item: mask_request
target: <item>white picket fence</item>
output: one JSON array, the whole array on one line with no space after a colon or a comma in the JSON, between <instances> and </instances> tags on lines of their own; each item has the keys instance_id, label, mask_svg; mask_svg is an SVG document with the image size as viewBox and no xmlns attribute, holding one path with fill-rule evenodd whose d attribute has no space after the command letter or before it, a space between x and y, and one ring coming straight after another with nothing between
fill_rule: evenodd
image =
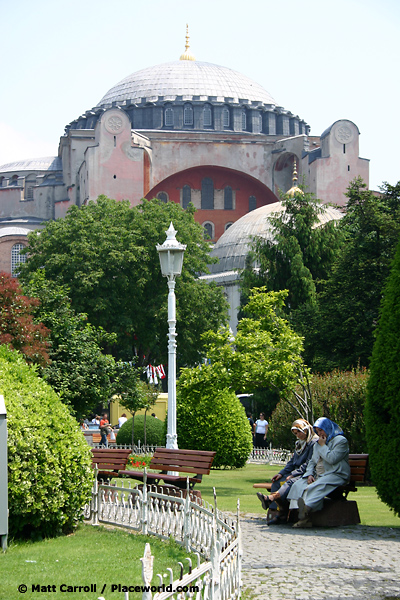
<instances>
[{"instance_id":1,"label":"white picket fence","mask_svg":"<svg viewBox=\"0 0 400 600\"><path fill-rule=\"evenodd\" d=\"M282 449L275 449L271 447L267 448L255 448L255 446L252 450L247 462L252 463L273 464L282 465L286 464L291 457L293 453L293 451Z\"/></svg>"},{"instance_id":2,"label":"white picket fence","mask_svg":"<svg viewBox=\"0 0 400 600\"><path fill-rule=\"evenodd\" d=\"M232 600L240 597L241 577L241 558L239 512L238 500L236 519L231 519L218 510L215 489L214 494L215 506L190 495L189 485L177 495L170 495L165 487L147 486L145 479L143 485L133 487L130 481L119 482L117 486L98 483L96 478L93 488L91 502L84 507L84 518L94 525L102 523L116 526L165 539L172 537L188 551L194 553L197 565L192 569L192 559L187 557L189 572L184 574L182 564L179 577L174 579L172 568L167 569L170 575L168 585L159 573L159 586L152 586L152 562L150 545L146 545L145 556L141 559L143 584L149 589L142 591L142 600L157 600L194 598L208 600ZM124 599L129 600L129 591L124 591ZM201 564L201 558L206 561Z\"/></svg>"}]
</instances>

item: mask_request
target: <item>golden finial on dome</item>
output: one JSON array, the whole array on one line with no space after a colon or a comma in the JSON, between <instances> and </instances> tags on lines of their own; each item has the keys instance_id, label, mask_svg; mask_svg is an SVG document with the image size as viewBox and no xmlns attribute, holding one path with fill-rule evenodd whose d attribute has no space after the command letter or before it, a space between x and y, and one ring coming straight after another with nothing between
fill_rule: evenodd
<instances>
[{"instance_id":1,"label":"golden finial on dome","mask_svg":"<svg viewBox=\"0 0 400 600\"><path fill-rule=\"evenodd\" d=\"M298 180L297 173L297 161L295 157L293 165L292 182L292 187L288 190L287 195L293 198L296 194L300 194L304 195L304 192L296 185Z\"/></svg>"},{"instance_id":2,"label":"golden finial on dome","mask_svg":"<svg viewBox=\"0 0 400 600\"><path fill-rule=\"evenodd\" d=\"M180 60L184 60L195 61L195 57L190 52L188 27L188 24L186 24L186 37L185 52L180 56Z\"/></svg>"}]
</instances>

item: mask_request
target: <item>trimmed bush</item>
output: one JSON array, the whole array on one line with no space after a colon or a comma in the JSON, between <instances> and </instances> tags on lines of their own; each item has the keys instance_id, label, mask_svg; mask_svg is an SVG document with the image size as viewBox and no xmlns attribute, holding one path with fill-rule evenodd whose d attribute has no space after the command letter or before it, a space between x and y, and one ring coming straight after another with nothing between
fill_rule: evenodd
<instances>
[{"instance_id":1,"label":"trimmed bush","mask_svg":"<svg viewBox=\"0 0 400 600\"><path fill-rule=\"evenodd\" d=\"M357 371L335 371L322 375L314 375L310 384L313 402L313 410L315 419L321 416L325 416L339 424L348 439L351 453L362 453L367 452L367 447L364 417L368 377L368 373L365 369ZM270 419L270 436L275 447L293 448L293 436L290 430L291 424L298 416L286 400L282 399L278 404Z\"/></svg>"},{"instance_id":2,"label":"trimmed bush","mask_svg":"<svg viewBox=\"0 0 400 600\"><path fill-rule=\"evenodd\" d=\"M400 296L400 245L399 243L388 280L384 290L381 312L376 339L373 350L368 387L366 409L366 425L372 478L380 498L400 517L400 495L399 491L400 471L399 451L400 447Z\"/></svg>"},{"instance_id":3,"label":"trimmed bush","mask_svg":"<svg viewBox=\"0 0 400 600\"><path fill-rule=\"evenodd\" d=\"M0 345L0 393L4 395L7 414L8 434L9 532L12 537L49 537L72 530L80 519L83 505L89 500L93 481L93 471L91 467L91 452L75 420L49 385L37 376L35 368L27 366L20 354Z\"/></svg>"},{"instance_id":4,"label":"trimmed bush","mask_svg":"<svg viewBox=\"0 0 400 600\"><path fill-rule=\"evenodd\" d=\"M212 367L208 368L204 366L200 369L184 369L179 380L179 389L177 399L177 430L179 447L187 449L217 451L212 467L230 467L239 468L245 465L252 449L252 436L244 408L233 391L226 388L219 389L215 384Z\"/></svg>"},{"instance_id":5,"label":"trimmed bush","mask_svg":"<svg viewBox=\"0 0 400 600\"><path fill-rule=\"evenodd\" d=\"M164 422L147 414L146 419L146 443L149 445L158 445L165 446L165 431ZM116 440L117 444L125 444L130 445L132 442L132 417L121 426L118 432ZM141 445L144 445L144 415L136 415L134 419L134 442L136 445L140 439Z\"/></svg>"}]
</instances>

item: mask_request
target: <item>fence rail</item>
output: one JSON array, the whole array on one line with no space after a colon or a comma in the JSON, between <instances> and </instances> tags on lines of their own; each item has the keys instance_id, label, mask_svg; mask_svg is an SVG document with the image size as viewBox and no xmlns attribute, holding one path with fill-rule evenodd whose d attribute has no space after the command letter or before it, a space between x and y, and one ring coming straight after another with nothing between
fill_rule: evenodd
<instances>
[{"instance_id":1,"label":"fence rail","mask_svg":"<svg viewBox=\"0 0 400 600\"><path fill-rule=\"evenodd\" d=\"M209 503L191 495L188 481L186 490L173 490L174 495L170 494L165 486L147 486L145 477L143 485L132 486L130 481L118 482L118 486L98 483L96 476L93 488L91 502L84 507L84 518L94 525L105 523L165 539L172 537L189 552L194 552L197 559L197 566L192 569L191 558L187 558L189 570L188 574L183 574L184 569L182 563L178 580L174 578L172 569L167 569L170 574L169 584L165 586L162 575L158 574L160 586L152 586L152 561L150 545L146 544L145 553L142 562L143 585L148 589L142 593L142 600L157 600L194 598L208 600L232 600L240 597L241 556L239 514L239 500L236 518L229 518L217 509L216 493L214 488L214 507ZM129 592L125 592L125 600L129 600ZM200 556L207 562L200 563ZM195 585L196 591L189 589Z\"/></svg>"}]
</instances>

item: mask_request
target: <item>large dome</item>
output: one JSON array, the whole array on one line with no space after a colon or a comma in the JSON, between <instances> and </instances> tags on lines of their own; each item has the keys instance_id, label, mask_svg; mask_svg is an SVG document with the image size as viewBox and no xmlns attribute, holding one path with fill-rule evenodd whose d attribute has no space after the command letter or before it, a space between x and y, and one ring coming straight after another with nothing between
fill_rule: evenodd
<instances>
[{"instance_id":1,"label":"large dome","mask_svg":"<svg viewBox=\"0 0 400 600\"><path fill-rule=\"evenodd\" d=\"M154 102L159 99L174 101L178 96L183 100L193 100L206 101L210 96L215 101L223 102L228 98L229 103L243 101L259 103L270 106L276 106L276 102L264 88L246 76L228 68L208 63L188 60L180 60L159 65L144 69L130 75L111 88L96 106L102 107L112 103L130 101L135 103L146 102Z\"/></svg>"}]
</instances>

